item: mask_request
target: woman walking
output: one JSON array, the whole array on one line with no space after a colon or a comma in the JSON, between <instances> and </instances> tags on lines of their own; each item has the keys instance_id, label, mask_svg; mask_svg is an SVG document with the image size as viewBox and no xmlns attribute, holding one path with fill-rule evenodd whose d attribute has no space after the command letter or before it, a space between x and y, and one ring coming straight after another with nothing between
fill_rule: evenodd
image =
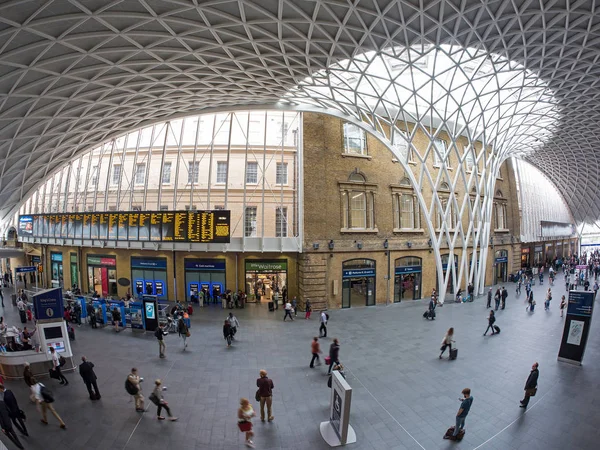
<instances>
[{"instance_id":1,"label":"woman walking","mask_svg":"<svg viewBox=\"0 0 600 450\"><path fill-rule=\"evenodd\" d=\"M241 398L240 403L240 407L238 410L238 426L241 432L245 432L245 442L247 446L251 448L255 448L253 441L251 439L254 435L252 428L253 428L251 419L257 414L253 410L252 406L247 398Z\"/></svg>"},{"instance_id":2,"label":"woman walking","mask_svg":"<svg viewBox=\"0 0 600 450\"><path fill-rule=\"evenodd\" d=\"M310 300L308 299L306 300L305 309L305 319L310 319L311 314L312 310L312 306Z\"/></svg>"},{"instance_id":3,"label":"woman walking","mask_svg":"<svg viewBox=\"0 0 600 450\"><path fill-rule=\"evenodd\" d=\"M157 420L165 420L165 416L161 416L161 412L163 408L166 410L170 421L175 421L179 419L177 417L173 417L170 409L167 402L164 399L162 393L163 392L162 381L158 378L155 382L155 387L149 398L157 407Z\"/></svg>"},{"instance_id":4,"label":"woman walking","mask_svg":"<svg viewBox=\"0 0 600 450\"><path fill-rule=\"evenodd\" d=\"M565 297L566 296L562 295L560 306L560 316L563 317L564 309L565 309L567 304L566 303Z\"/></svg>"},{"instance_id":5,"label":"woman walking","mask_svg":"<svg viewBox=\"0 0 600 450\"><path fill-rule=\"evenodd\" d=\"M494 310L490 310L490 313L488 319L488 326L486 330L483 335L484 336L486 336L487 333L490 329L490 327L492 331L492 335L495 334L494 324L496 319L495 318Z\"/></svg>"},{"instance_id":6,"label":"woman walking","mask_svg":"<svg viewBox=\"0 0 600 450\"><path fill-rule=\"evenodd\" d=\"M449 348L449 355L452 351L452 346L454 329L452 328L453 327L449 328L442 342L441 352L438 359L442 359L442 356L448 346Z\"/></svg>"},{"instance_id":7,"label":"woman walking","mask_svg":"<svg viewBox=\"0 0 600 450\"><path fill-rule=\"evenodd\" d=\"M184 352L187 347L187 339L190 335L188 327L185 322L184 318L180 316L180 317L178 321L178 333L181 338L182 336L184 346L183 351L184 349Z\"/></svg>"},{"instance_id":8,"label":"woman walking","mask_svg":"<svg viewBox=\"0 0 600 450\"><path fill-rule=\"evenodd\" d=\"M550 302L552 299L551 287L550 289L549 287L546 294L545 303L545 310L547 311L549 310Z\"/></svg>"}]
</instances>

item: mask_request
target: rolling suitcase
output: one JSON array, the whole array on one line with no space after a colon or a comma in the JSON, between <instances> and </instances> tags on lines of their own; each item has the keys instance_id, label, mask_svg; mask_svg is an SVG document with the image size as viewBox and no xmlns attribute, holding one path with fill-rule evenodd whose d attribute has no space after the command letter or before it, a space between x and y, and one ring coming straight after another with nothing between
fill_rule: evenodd
<instances>
[{"instance_id":1,"label":"rolling suitcase","mask_svg":"<svg viewBox=\"0 0 600 450\"><path fill-rule=\"evenodd\" d=\"M499 334L501 331L502 330L498 327L500 326L494 325L493 327L496 333Z\"/></svg>"},{"instance_id":2,"label":"rolling suitcase","mask_svg":"<svg viewBox=\"0 0 600 450\"><path fill-rule=\"evenodd\" d=\"M270 312L274 312L275 308L274 307L274 302L269 302L268 304L268 308Z\"/></svg>"},{"instance_id":3,"label":"rolling suitcase","mask_svg":"<svg viewBox=\"0 0 600 450\"><path fill-rule=\"evenodd\" d=\"M443 438L446 439L455 440L459 441L463 439L465 433L464 428L460 430L456 437L453 436L453 435L455 428L454 426L451 426L446 432Z\"/></svg>"},{"instance_id":4,"label":"rolling suitcase","mask_svg":"<svg viewBox=\"0 0 600 450\"><path fill-rule=\"evenodd\" d=\"M450 354L449 359L451 360L455 360L457 358L457 354L458 352L457 348L453 348L450 350Z\"/></svg>"}]
</instances>

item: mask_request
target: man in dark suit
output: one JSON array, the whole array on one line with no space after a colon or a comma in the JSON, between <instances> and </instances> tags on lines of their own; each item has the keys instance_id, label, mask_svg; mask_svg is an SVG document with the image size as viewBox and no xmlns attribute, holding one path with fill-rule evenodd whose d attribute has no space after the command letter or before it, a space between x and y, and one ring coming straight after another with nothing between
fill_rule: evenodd
<instances>
[{"instance_id":1,"label":"man in dark suit","mask_svg":"<svg viewBox=\"0 0 600 450\"><path fill-rule=\"evenodd\" d=\"M528 378L524 389L525 391L525 395L524 399L519 403L521 403L520 407L526 408L529 402L530 397L535 395L537 388L537 383L539 375L539 371L538 369L539 365L537 361L532 365L532 369Z\"/></svg>"},{"instance_id":2,"label":"man in dark suit","mask_svg":"<svg viewBox=\"0 0 600 450\"><path fill-rule=\"evenodd\" d=\"M4 434L20 449L24 448L20 442L17 435L13 429L10 417L10 413L6 404L3 400L3 398L0 398L0 426ZM2 386L2 391L4 390L4 386Z\"/></svg>"},{"instance_id":3,"label":"man in dark suit","mask_svg":"<svg viewBox=\"0 0 600 450\"><path fill-rule=\"evenodd\" d=\"M95 365L91 362L87 361L86 357L82 355L82 362L79 367L79 372L86 386L91 400L98 400L101 398L96 381L97 379L96 375L93 369Z\"/></svg>"},{"instance_id":4,"label":"man in dark suit","mask_svg":"<svg viewBox=\"0 0 600 450\"><path fill-rule=\"evenodd\" d=\"M25 436L29 436L16 398L11 390L6 389L4 385L0 384L0 396L4 395L3 396L5 405L8 412L9 417L18 430Z\"/></svg>"}]
</instances>

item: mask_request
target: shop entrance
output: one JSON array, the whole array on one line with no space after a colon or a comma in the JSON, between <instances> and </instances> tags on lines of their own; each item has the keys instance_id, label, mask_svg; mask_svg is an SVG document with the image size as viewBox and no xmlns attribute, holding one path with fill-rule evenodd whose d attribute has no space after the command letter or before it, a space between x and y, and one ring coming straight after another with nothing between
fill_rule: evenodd
<instances>
[{"instance_id":1,"label":"shop entrance","mask_svg":"<svg viewBox=\"0 0 600 450\"><path fill-rule=\"evenodd\" d=\"M276 292L281 300L283 291L287 286L287 260L264 261L256 260L246 260L245 268L246 291L248 294L248 302L271 301Z\"/></svg>"},{"instance_id":2,"label":"shop entrance","mask_svg":"<svg viewBox=\"0 0 600 450\"><path fill-rule=\"evenodd\" d=\"M91 293L96 292L103 297L111 295L113 296L117 296L117 284L116 261L116 256L99 256L95 255L87 257L88 275L88 285Z\"/></svg>"},{"instance_id":3,"label":"shop entrance","mask_svg":"<svg viewBox=\"0 0 600 450\"><path fill-rule=\"evenodd\" d=\"M454 294L453 273L448 274L448 280L446 286L446 294ZM448 270L449 254L441 255L442 267L443 271L443 275L445 278ZM454 273L457 273L458 261L457 255L453 253L453 262L454 260L453 267ZM436 271L436 287L439 286L439 279L438 277L439 275Z\"/></svg>"},{"instance_id":4,"label":"shop entrance","mask_svg":"<svg viewBox=\"0 0 600 450\"><path fill-rule=\"evenodd\" d=\"M395 264L394 300L395 303L404 300L416 300L422 298L421 294L422 262L421 258L409 256L396 259Z\"/></svg>"},{"instance_id":5,"label":"shop entrance","mask_svg":"<svg viewBox=\"0 0 600 450\"><path fill-rule=\"evenodd\" d=\"M52 278L51 282L53 288L63 287L63 254L61 253L51 252L51 274Z\"/></svg>"},{"instance_id":6,"label":"shop entrance","mask_svg":"<svg viewBox=\"0 0 600 450\"><path fill-rule=\"evenodd\" d=\"M521 267L530 267L530 249L528 248L522 248L521 251Z\"/></svg>"},{"instance_id":7,"label":"shop entrance","mask_svg":"<svg viewBox=\"0 0 600 450\"><path fill-rule=\"evenodd\" d=\"M192 301L193 296L195 301L199 301L201 291L205 303L215 302L216 303L220 301L220 294L224 292L225 288L226 272L226 264L225 259L185 259L184 263L185 269L186 295L186 301Z\"/></svg>"},{"instance_id":8,"label":"shop entrance","mask_svg":"<svg viewBox=\"0 0 600 450\"><path fill-rule=\"evenodd\" d=\"M495 252L495 258L494 262L495 266L495 283L503 283L507 281L508 265L508 251L504 250L500 250Z\"/></svg>"},{"instance_id":9,"label":"shop entrance","mask_svg":"<svg viewBox=\"0 0 600 450\"><path fill-rule=\"evenodd\" d=\"M342 308L350 308L352 304L370 306L375 305L375 284L376 268L374 260L366 259L354 259L343 262L343 266L342 277L343 281L342 304Z\"/></svg>"},{"instance_id":10,"label":"shop entrance","mask_svg":"<svg viewBox=\"0 0 600 450\"><path fill-rule=\"evenodd\" d=\"M161 299L168 299L167 286L167 262L166 258L136 257L131 257L131 274L136 296L140 297L143 295L154 295Z\"/></svg>"}]
</instances>

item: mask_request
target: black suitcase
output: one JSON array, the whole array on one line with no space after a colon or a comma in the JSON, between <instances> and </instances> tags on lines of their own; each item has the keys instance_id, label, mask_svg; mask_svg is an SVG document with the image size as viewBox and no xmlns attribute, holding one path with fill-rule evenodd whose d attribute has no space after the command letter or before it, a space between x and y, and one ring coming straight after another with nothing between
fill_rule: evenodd
<instances>
[{"instance_id":1,"label":"black suitcase","mask_svg":"<svg viewBox=\"0 0 600 450\"><path fill-rule=\"evenodd\" d=\"M501 329L496 325L493 326L493 327L496 333L500 333L501 331Z\"/></svg>"},{"instance_id":2,"label":"black suitcase","mask_svg":"<svg viewBox=\"0 0 600 450\"><path fill-rule=\"evenodd\" d=\"M19 310L19 312L21 323L25 324L27 323L26 312L23 310Z\"/></svg>"},{"instance_id":3,"label":"black suitcase","mask_svg":"<svg viewBox=\"0 0 600 450\"><path fill-rule=\"evenodd\" d=\"M69 339L71 340L75 340L75 331L73 327L69 327L68 331Z\"/></svg>"},{"instance_id":4,"label":"black suitcase","mask_svg":"<svg viewBox=\"0 0 600 450\"><path fill-rule=\"evenodd\" d=\"M459 441L463 439L465 433L464 428L460 430L456 437L453 436L453 435L455 428L454 426L451 426L446 432L443 438L446 439L455 440Z\"/></svg>"},{"instance_id":5,"label":"black suitcase","mask_svg":"<svg viewBox=\"0 0 600 450\"><path fill-rule=\"evenodd\" d=\"M275 308L274 307L274 302L269 302L268 304L268 308L270 312L273 312Z\"/></svg>"},{"instance_id":6,"label":"black suitcase","mask_svg":"<svg viewBox=\"0 0 600 450\"><path fill-rule=\"evenodd\" d=\"M423 318L426 318L426 320L429 316L429 312L428 310L423 313Z\"/></svg>"},{"instance_id":7,"label":"black suitcase","mask_svg":"<svg viewBox=\"0 0 600 450\"><path fill-rule=\"evenodd\" d=\"M458 359L457 358L457 354L458 352L457 348L452 348L450 351L449 359L452 360Z\"/></svg>"}]
</instances>

